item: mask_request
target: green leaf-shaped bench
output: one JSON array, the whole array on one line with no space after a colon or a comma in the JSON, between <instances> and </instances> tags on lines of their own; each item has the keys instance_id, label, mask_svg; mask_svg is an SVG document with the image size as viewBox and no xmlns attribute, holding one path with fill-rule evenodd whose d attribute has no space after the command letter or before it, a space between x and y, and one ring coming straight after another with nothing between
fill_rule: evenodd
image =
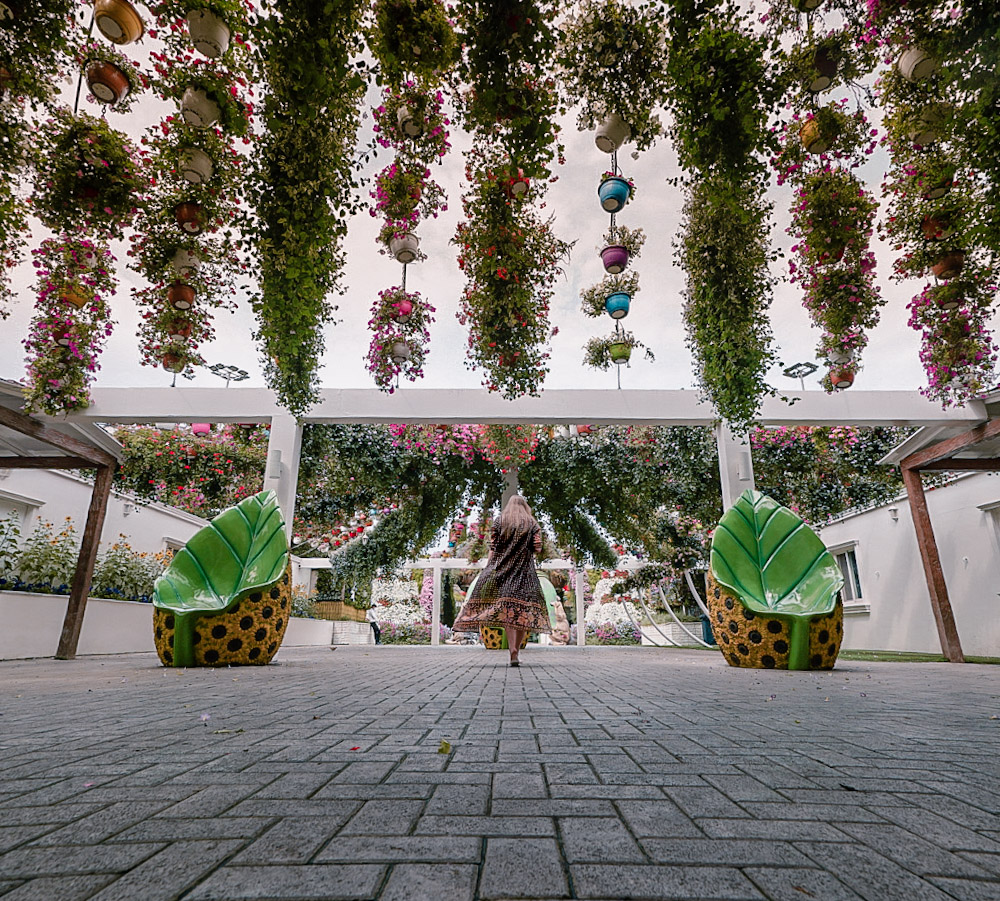
<instances>
[{"instance_id":1,"label":"green leaf-shaped bench","mask_svg":"<svg viewBox=\"0 0 1000 901\"><path fill-rule=\"evenodd\" d=\"M734 666L763 668L830 669L836 661L843 634L843 610L839 592L844 582L840 570L818 536L797 514L761 493L747 490L722 518L713 534L707 592L714 634L727 661Z\"/></svg>"},{"instance_id":2,"label":"green leaf-shaped bench","mask_svg":"<svg viewBox=\"0 0 1000 901\"><path fill-rule=\"evenodd\" d=\"M184 549L178 552L154 588L154 642L161 661L168 666L218 666L269 663L280 646L290 614L290 563L283 519L273 490L252 496L220 514L190 539Z\"/></svg>"}]
</instances>

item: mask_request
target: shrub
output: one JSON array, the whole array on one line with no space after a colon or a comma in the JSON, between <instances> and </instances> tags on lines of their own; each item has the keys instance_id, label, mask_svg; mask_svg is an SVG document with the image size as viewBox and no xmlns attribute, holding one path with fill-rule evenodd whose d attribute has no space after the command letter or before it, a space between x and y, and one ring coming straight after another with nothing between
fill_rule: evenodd
<instances>
[{"instance_id":1,"label":"shrub","mask_svg":"<svg viewBox=\"0 0 1000 901\"><path fill-rule=\"evenodd\" d=\"M163 571L170 557L170 553L157 553L137 552L128 543L124 534L119 534L119 540L105 550L98 559L89 595L93 597L148 602L152 599L154 582Z\"/></svg>"},{"instance_id":2,"label":"shrub","mask_svg":"<svg viewBox=\"0 0 1000 901\"><path fill-rule=\"evenodd\" d=\"M23 590L50 591L57 593L67 593L76 565L79 550L75 528L68 516L61 531L53 536L53 524L40 519L23 545L17 567L17 575L23 584Z\"/></svg>"}]
</instances>

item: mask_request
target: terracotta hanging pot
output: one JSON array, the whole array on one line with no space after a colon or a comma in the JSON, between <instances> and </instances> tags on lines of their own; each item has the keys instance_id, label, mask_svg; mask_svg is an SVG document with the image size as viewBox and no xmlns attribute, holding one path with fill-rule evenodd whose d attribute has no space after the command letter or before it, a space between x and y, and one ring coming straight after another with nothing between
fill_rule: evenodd
<instances>
[{"instance_id":1,"label":"terracotta hanging pot","mask_svg":"<svg viewBox=\"0 0 1000 901\"><path fill-rule=\"evenodd\" d=\"M853 383L855 378L855 373L848 369L831 369L829 374L831 383L836 390L843 390L850 387Z\"/></svg>"},{"instance_id":2,"label":"terracotta hanging pot","mask_svg":"<svg viewBox=\"0 0 1000 901\"><path fill-rule=\"evenodd\" d=\"M218 103L203 90L193 87L188 87L183 94L181 102L181 112L185 122L195 127L206 128L217 123L221 115L221 109Z\"/></svg>"},{"instance_id":3,"label":"terracotta hanging pot","mask_svg":"<svg viewBox=\"0 0 1000 901\"><path fill-rule=\"evenodd\" d=\"M953 231L949 217L945 215L929 215L924 217L921 227L924 238L929 241L935 241L942 240L950 236Z\"/></svg>"},{"instance_id":4,"label":"terracotta hanging pot","mask_svg":"<svg viewBox=\"0 0 1000 901\"><path fill-rule=\"evenodd\" d=\"M144 34L144 24L140 15L128 0L95 0L95 23L103 35L114 43L121 45L129 44L139 39Z\"/></svg>"},{"instance_id":5,"label":"terracotta hanging pot","mask_svg":"<svg viewBox=\"0 0 1000 901\"><path fill-rule=\"evenodd\" d=\"M526 196L530 187L530 181L524 174L523 169L518 169L515 174L508 178L504 186L505 194L511 199L521 200Z\"/></svg>"},{"instance_id":6,"label":"terracotta hanging pot","mask_svg":"<svg viewBox=\"0 0 1000 901\"><path fill-rule=\"evenodd\" d=\"M113 105L123 101L128 94L130 87L126 74L116 65L110 62L98 61L88 66L86 73L87 82L91 92L97 100L103 103Z\"/></svg>"},{"instance_id":7,"label":"terracotta hanging pot","mask_svg":"<svg viewBox=\"0 0 1000 901\"><path fill-rule=\"evenodd\" d=\"M186 367L186 361L180 355L172 353L165 353L160 358L162 367L168 372L177 373L181 372Z\"/></svg>"},{"instance_id":8,"label":"terracotta hanging pot","mask_svg":"<svg viewBox=\"0 0 1000 901\"><path fill-rule=\"evenodd\" d=\"M185 311L191 309L194 305L196 295L194 288L189 285L182 282L175 282L168 287L168 293L167 297L168 301L173 308L178 310Z\"/></svg>"},{"instance_id":9,"label":"terracotta hanging pot","mask_svg":"<svg viewBox=\"0 0 1000 901\"><path fill-rule=\"evenodd\" d=\"M949 193L954 183L953 175L943 175L926 189L923 195L925 199L931 200L940 199Z\"/></svg>"},{"instance_id":10,"label":"terracotta hanging pot","mask_svg":"<svg viewBox=\"0 0 1000 901\"><path fill-rule=\"evenodd\" d=\"M960 274L964 265L965 253L959 250L953 250L943 255L931 268L935 277L942 280L948 280L953 278Z\"/></svg>"},{"instance_id":11,"label":"terracotta hanging pot","mask_svg":"<svg viewBox=\"0 0 1000 901\"><path fill-rule=\"evenodd\" d=\"M0 26L20 18L23 12L23 0L0 0Z\"/></svg>"},{"instance_id":12,"label":"terracotta hanging pot","mask_svg":"<svg viewBox=\"0 0 1000 901\"><path fill-rule=\"evenodd\" d=\"M190 38L195 49L208 58L217 58L223 55L229 47L231 33L227 24L208 9L191 9L187 14Z\"/></svg>"},{"instance_id":13,"label":"terracotta hanging pot","mask_svg":"<svg viewBox=\"0 0 1000 901\"><path fill-rule=\"evenodd\" d=\"M199 148L189 148L181 154L179 161L179 170L185 180L193 184L205 184L211 179L214 172L214 163L210 156Z\"/></svg>"},{"instance_id":14,"label":"terracotta hanging pot","mask_svg":"<svg viewBox=\"0 0 1000 901\"><path fill-rule=\"evenodd\" d=\"M55 342L58 346L66 348L70 346L73 342L78 341L77 335L70 331L54 334Z\"/></svg>"},{"instance_id":15,"label":"terracotta hanging pot","mask_svg":"<svg viewBox=\"0 0 1000 901\"><path fill-rule=\"evenodd\" d=\"M824 134L821 130L817 119L810 119L803 123L799 131L800 140L808 153L813 154L821 154L826 152L832 145L836 137L835 134Z\"/></svg>"},{"instance_id":16,"label":"terracotta hanging pot","mask_svg":"<svg viewBox=\"0 0 1000 901\"><path fill-rule=\"evenodd\" d=\"M180 342L190 338L193 328L192 323L186 320L176 319L167 324L166 330L171 341L176 342Z\"/></svg>"},{"instance_id":17,"label":"terracotta hanging pot","mask_svg":"<svg viewBox=\"0 0 1000 901\"><path fill-rule=\"evenodd\" d=\"M959 308L961 305L963 298L961 290L951 285L940 285L932 289L933 293L933 298L939 309L949 312Z\"/></svg>"},{"instance_id":18,"label":"terracotta hanging pot","mask_svg":"<svg viewBox=\"0 0 1000 901\"><path fill-rule=\"evenodd\" d=\"M200 234L203 228L202 223L202 208L200 204L196 202L183 202L176 205L174 210L175 218L178 224L185 233L193 235Z\"/></svg>"}]
</instances>

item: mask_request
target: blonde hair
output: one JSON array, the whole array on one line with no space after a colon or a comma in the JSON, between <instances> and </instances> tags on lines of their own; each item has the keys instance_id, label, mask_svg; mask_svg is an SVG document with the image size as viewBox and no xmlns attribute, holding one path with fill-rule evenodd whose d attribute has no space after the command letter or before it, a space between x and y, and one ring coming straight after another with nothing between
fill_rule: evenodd
<instances>
[{"instance_id":1,"label":"blonde hair","mask_svg":"<svg viewBox=\"0 0 1000 901\"><path fill-rule=\"evenodd\" d=\"M519 532L530 532L539 525L533 516L531 509L523 497L519 495L511 495L498 519L500 534L505 538L509 538Z\"/></svg>"}]
</instances>

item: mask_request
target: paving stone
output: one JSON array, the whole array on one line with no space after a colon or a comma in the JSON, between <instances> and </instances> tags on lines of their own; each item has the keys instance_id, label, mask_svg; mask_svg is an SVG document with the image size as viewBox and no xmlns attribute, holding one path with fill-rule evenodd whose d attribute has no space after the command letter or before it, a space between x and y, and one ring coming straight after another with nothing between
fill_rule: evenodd
<instances>
[{"instance_id":1,"label":"paving stone","mask_svg":"<svg viewBox=\"0 0 1000 901\"><path fill-rule=\"evenodd\" d=\"M485 859L479 890L479 897L485 901L492 899L525 899L566 898L570 896L564 867L556 840L541 838L491 838L487 840Z\"/></svg>"},{"instance_id":2,"label":"paving stone","mask_svg":"<svg viewBox=\"0 0 1000 901\"><path fill-rule=\"evenodd\" d=\"M731 838L784 840L849 841L847 835L828 823L794 820L728 819L698 818L694 822L708 837L723 839Z\"/></svg>"},{"instance_id":3,"label":"paving stone","mask_svg":"<svg viewBox=\"0 0 1000 901\"><path fill-rule=\"evenodd\" d=\"M336 864L311 864L298 866L282 866L224 867L217 870L185 896L185 901L236 901L240 899L266 899L304 901L351 901L373 897L385 874L385 867L371 864L346 865Z\"/></svg>"},{"instance_id":4,"label":"paving stone","mask_svg":"<svg viewBox=\"0 0 1000 901\"><path fill-rule=\"evenodd\" d=\"M220 839L253 839L277 821L272 817L223 817L217 818L180 819L155 817L139 823L110 838L107 842L129 842L201 840Z\"/></svg>"},{"instance_id":5,"label":"paving stone","mask_svg":"<svg viewBox=\"0 0 1000 901\"><path fill-rule=\"evenodd\" d=\"M347 822L342 831L343 835L369 834L374 835L401 835L409 832L423 809L424 803L420 801L395 801L377 800L365 802L357 813Z\"/></svg>"},{"instance_id":6,"label":"paving stone","mask_svg":"<svg viewBox=\"0 0 1000 901\"><path fill-rule=\"evenodd\" d=\"M529 817L438 816L424 815L417 823L415 834L499 836L519 835L528 836L554 836L554 824L551 818L539 816Z\"/></svg>"},{"instance_id":7,"label":"paving stone","mask_svg":"<svg viewBox=\"0 0 1000 901\"><path fill-rule=\"evenodd\" d=\"M133 825L151 817L170 806L170 802L124 802L112 805L53 831L35 840L32 846L73 845L87 845L94 844L112 836Z\"/></svg>"},{"instance_id":8,"label":"paving stone","mask_svg":"<svg viewBox=\"0 0 1000 901\"><path fill-rule=\"evenodd\" d=\"M747 867L741 871L772 901L806 901L811 898L820 901L862 901L861 897L830 873L817 869Z\"/></svg>"},{"instance_id":9,"label":"paving stone","mask_svg":"<svg viewBox=\"0 0 1000 901\"><path fill-rule=\"evenodd\" d=\"M425 809L427 814L436 815L484 815L488 813L490 802L490 787L485 785L438 785Z\"/></svg>"},{"instance_id":10,"label":"paving stone","mask_svg":"<svg viewBox=\"0 0 1000 901\"><path fill-rule=\"evenodd\" d=\"M739 870L720 867L623 866L611 865L577 864L569 867L577 897L585 899L623 898L659 900L666 899L726 899L730 901L754 901L765 898Z\"/></svg>"},{"instance_id":11,"label":"paving stone","mask_svg":"<svg viewBox=\"0 0 1000 901\"><path fill-rule=\"evenodd\" d=\"M123 872L132 868L161 849L163 845L151 843L114 845L49 847L41 848L23 847L0 856L0 871L7 877L30 879L40 876L58 876L72 874L87 874Z\"/></svg>"},{"instance_id":12,"label":"paving stone","mask_svg":"<svg viewBox=\"0 0 1000 901\"><path fill-rule=\"evenodd\" d=\"M558 823L561 842L566 860L571 863L591 862L600 863L647 863L646 857L622 821L616 817L570 817L561 819Z\"/></svg>"},{"instance_id":13,"label":"paving stone","mask_svg":"<svg viewBox=\"0 0 1000 901\"><path fill-rule=\"evenodd\" d=\"M556 817L592 817L617 816L617 812L610 800L562 799L516 799L512 800L494 799L491 804L490 813L495 816L533 816Z\"/></svg>"},{"instance_id":14,"label":"paving stone","mask_svg":"<svg viewBox=\"0 0 1000 901\"><path fill-rule=\"evenodd\" d=\"M637 837L702 837L702 833L692 821L670 800L665 798L661 800L622 800L615 804L633 834Z\"/></svg>"},{"instance_id":15,"label":"paving stone","mask_svg":"<svg viewBox=\"0 0 1000 901\"><path fill-rule=\"evenodd\" d=\"M943 849L913 833L892 825L847 823L836 824L842 832L878 851L910 871L919 875L929 875L980 878L990 878L990 872L975 865L955 854Z\"/></svg>"},{"instance_id":16,"label":"paving stone","mask_svg":"<svg viewBox=\"0 0 1000 901\"><path fill-rule=\"evenodd\" d=\"M699 864L743 867L755 865L766 866L809 866L811 862L787 842L753 839L695 839L675 838L667 839L643 838L640 845L655 863L672 864Z\"/></svg>"},{"instance_id":17,"label":"paving stone","mask_svg":"<svg viewBox=\"0 0 1000 901\"><path fill-rule=\"evenodd\" d=\"M933 877L929 877L929 881L961 901L1000 901L1000 882L985 882L973 880Z\"/></svg>"},{"instance_id":18,"label":"paving stone","mask_svg":"<svg viewBox=\"0 0 1000 901\"><path fill-rule=\"evenodd\" d=\"M237 855L233 860L233 865L245 865L275 863L305 863L342 827L349 817L349 812L338 816L300 817L286 817L280 820Z\"/></svg>"},{"instance_id":19,"label":"paving stone","mask_svg":"<svg viewBox=\"0 0 1000 901\"><path fill-rule=\"evenodd\" d=\"M473 901L479 869L476 865L446 864L427 864L405 863L396 865L379 897L381 901L411 901L422 898L452 901Z\"/></svg>"},{"instance_id":20,"label":"paving stone","mask_svg":"<svg viewBox=\"0 0 1000 901\"><path fill-rule=\"evenodd\" d=\"M479 863L482 855L482 841L479 837L433 836L407 835L403 836L370 836L360 837L338 836L315 856L315 862L351 862L361 860L372 862L436 862Z\"/></svg>"},{"instance_id":21,"label":"paving stone","mask_svg":"<svg viewBox=\"0 0 1000 901\"><path fill-rule=\"evenodd\" d=\"M0 892L7 901L84 901L114 879L114 875L80 875L56 877L44 877L33 879L15 888L16 883L0 882ZM14 889L4 895L7 888Z\"/></svg>"},{"instance_id":22,"label":"paving stone","mask_svg":"<svg viewBox=\"0 0 1000 901\"><path fill-rule=\"evenodd\" d=\"M875 808L874 812L890 822L902 827L946 849L953 850L985 851L993 853L1000 853L1000 843L954 821L922 808Z\"/></svg>"}]
</instances>

